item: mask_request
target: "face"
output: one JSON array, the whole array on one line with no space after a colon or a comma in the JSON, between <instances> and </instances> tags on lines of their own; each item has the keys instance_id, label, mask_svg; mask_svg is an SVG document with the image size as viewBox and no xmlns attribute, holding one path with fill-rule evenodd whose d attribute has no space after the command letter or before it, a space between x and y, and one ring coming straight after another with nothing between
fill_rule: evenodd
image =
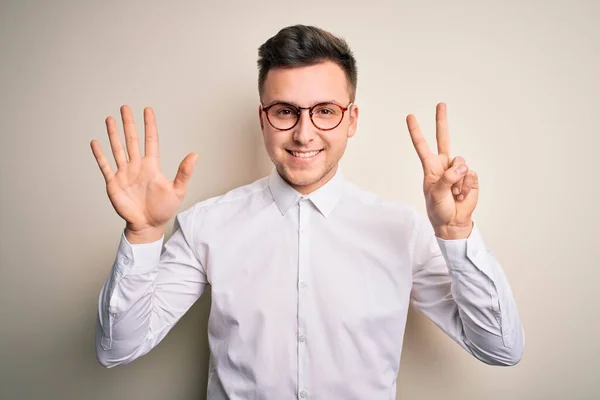
<instances>
[{"instance_id":1,"label":"face","mask_svg":"<svg viewBox=\"0 0 600 400\"><path fill-rule=\"evenodd\" d=\"M331 130L322 130L313 125L307 110L302 110L299 121L292 129L284 131L275 129L269 122L265 114L259 106L259 117L266 150L280 175L294 188L300 193L307 194L319 188L332 178L337 170L339 161L345 151L347 140L355 134L359 110L355 104L344 113L342 121L337 127ZM293 68L279 68L270 70L264 82L262 104L268 106L276 102L285 102L301 107L309 107L322 102L331 102L347 107L350 102L350 95L348 82L343 69L333 62L328 61L315 65Z\"/></svg>"}]
</instances>

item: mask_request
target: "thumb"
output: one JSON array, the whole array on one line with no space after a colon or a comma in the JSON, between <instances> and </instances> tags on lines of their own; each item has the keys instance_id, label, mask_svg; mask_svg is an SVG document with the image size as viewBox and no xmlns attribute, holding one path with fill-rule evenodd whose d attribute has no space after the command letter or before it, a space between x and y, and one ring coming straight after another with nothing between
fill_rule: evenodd
<instances>
[{"instance_id":1,"label":"thumb","mask_svg":"<svg viewBox=\"0 0 600 400\"><path fill-rule=\"evenodd\" d=\"M189 153L184 159L179 166L177 174L174 181L174 188L178 197L183 198L185 195L187 189L187 185L191 177L195 163L198 157L198 153Z\"/></svg>"},{"instance_id":2,"label":"thumb","mask_svg":"<svg viewBox=\"0 0 600 400\"><path fill-rule=\"evenodd\" d=\"M468 166L464 164L459 164L461 165L454 166L446 170L436 184L436 190L441 191L446 191L451 190L451 187L459 181L466 174L468 170Z\"/></svg>"}]
</instances>

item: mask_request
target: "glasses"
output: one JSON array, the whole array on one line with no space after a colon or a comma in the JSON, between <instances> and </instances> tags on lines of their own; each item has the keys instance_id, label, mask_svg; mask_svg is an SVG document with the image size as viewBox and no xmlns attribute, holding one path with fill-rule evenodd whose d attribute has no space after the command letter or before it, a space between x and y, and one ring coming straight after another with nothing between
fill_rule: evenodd
<instances>
[{"instance_id":1,"label":"glasses","mask_svg":"<svg viewBox=\"0 0 600 400\"><path fill-rule=\"evenodd\" d=\"M289 103L279 102L262 108L262 111L266 113L267 119L271 126L276 129L283 131L292 129L298 122L303 109L309 110L309 115L312 122L315 127L321 130L327 131L336 128L341 122L346 111L351 107L353 103L349 103L347 107L343 107L335 103L327 102L317 104L311 107L300 107Z\"/></svg>"}]
</instances>

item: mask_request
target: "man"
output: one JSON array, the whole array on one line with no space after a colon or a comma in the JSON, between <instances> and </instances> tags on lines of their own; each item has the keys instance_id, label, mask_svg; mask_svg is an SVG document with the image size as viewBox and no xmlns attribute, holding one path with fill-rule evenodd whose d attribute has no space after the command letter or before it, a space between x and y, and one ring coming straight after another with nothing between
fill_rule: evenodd
<instances>
[{"instance_id":1,"label":"man","mask_svg":"<svg viewBox=\"0 0 600 400\"><path fill-rule=\"evenodd\" d=\"M355 99L357 76L354 56L344 41L319 28L297 25L283 29L259 48L259 120L267 152L274 165L272 174L220 196L199 202L176 215L172 237L163 245L165 227L184 197L197 155L192 152L183 160L173 183L160 172L156 125L152 109L144 109L145 156L141 157L131 110L126 105L121 108L129 161L121 144L114 119L106 118L107 128L118 171L115 175L95 140L90 144L107 184L107 192L117 213L126 221L114 264L100 294L96 343L98 361L106 367L129 363L154 348L210 284L213 296L208 329L210 356L208 399L394 399L408 306L412 303L464 349L487 364L515 365L523 355L524 335L512 293L501 266L488 250L471 218L477 202L479 188L477 176L460 156L451 158L445 104L437 105L437 155L428 146L413 115L407 117L409 133L424 170L424 188L428 220L409 206L389 203L345 180L338 166L348 139L355 134L359 112Z\"/></svg>"}]
</instances>

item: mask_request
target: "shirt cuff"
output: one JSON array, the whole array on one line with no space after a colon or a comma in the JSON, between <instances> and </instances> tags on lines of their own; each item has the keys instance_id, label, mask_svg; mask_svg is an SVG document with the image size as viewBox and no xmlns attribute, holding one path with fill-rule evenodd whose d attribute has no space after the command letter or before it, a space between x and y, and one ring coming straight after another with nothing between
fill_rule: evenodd
<instances>
[{"instance_id":1,"label":"shirt cuff","mask_svg":"<svg viewBox=\"0 0 600 400\"><path fill-rule=\"evenodd\" d=\"M486 271L487 263L485 262L487 255L487 249L477 225L473 222L473 228L468 238L462 239L447 240L436 237L439 246L449 268L453 270L467 270L472 269L473 264L490 276L490 271Z\"/></svg>"},{"instance_id":2,"label":"shirt cuff","mask_svg":"<svg viewBox=\"0 0 600 400\"><path fill-rule=\"evenodd\" d=\"M122 275L129 274L132 272L141 272L154 267L159 263L164 238L164 234L157 240L153 242L140 244L131 244L125 237L125 228L122 232L121 238L118 249L116 262L117 268Z\"/></svg>"}]
</instances>

